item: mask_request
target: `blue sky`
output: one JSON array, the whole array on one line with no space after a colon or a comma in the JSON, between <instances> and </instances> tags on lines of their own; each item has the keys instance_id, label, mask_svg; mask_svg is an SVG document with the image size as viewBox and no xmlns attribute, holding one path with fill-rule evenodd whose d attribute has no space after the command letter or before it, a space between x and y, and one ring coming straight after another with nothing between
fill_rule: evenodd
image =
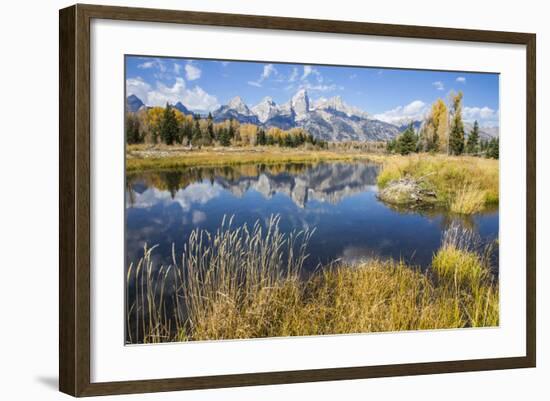
<instances>
[{"instance_id":1,"label":"blue sky","mask_svg":"<svg viewBox=\"0 0 550 401\"><path fill-rule=\"evenodd\" d=\"M493 126L498 125L499 97L499 74L392 69L387 68L351 67L254 62L204 60L176 58L162 58L135 56L126 56L126 83L127 95L134 94L149 106L180 102L193 111L211 111L238 95L251 107L269 95L278 104L286 103L299 89L306 88L311 100L340 96L348 105L358 107L376 118L393 123L403 118L421 118L437 98L447 101L451 91L463 90L464 96L464 118L469 121L478 120L483 125Z\"/></svg>"}]
</instances>

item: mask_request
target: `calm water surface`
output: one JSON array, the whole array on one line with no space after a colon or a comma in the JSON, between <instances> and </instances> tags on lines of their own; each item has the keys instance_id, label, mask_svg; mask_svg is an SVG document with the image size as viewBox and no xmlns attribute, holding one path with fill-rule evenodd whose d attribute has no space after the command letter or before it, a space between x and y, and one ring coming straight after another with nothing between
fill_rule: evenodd
<instances>
[{"instance_id":1,"label":"calm water surface","mask_svg":"<svg viewBox=\"0 0 550 401\"><path fill-rule=\"evenodd\" d=\"M424 267L430 264L432 255L440 246L442 233L455 218L441 211L405 212L393 209L377 199L376 179L378 172L378 165L357 162L353 163L290 164L273 166L252 165L220 168L190 168L175 172L147 172L128 176L126 196L126 241L128 262L138 260L143 254L143 244L158 245L155 256L157 261L167 264L171 262L172 242L176 247L176 254L181 253L191 231L196 227L215 232L225 215L234 215L235 226L245 223L252 225L258 220L267 221L272 214L281 215L280 229L285 232L316 228L309 246L309 257L306 268L311 269L338 259L344 261L356 261L372 257L401 259ZM459 220L464 225L477 231L483 242L497 239L499 230L498 209Z\"/></svg>"}]
</instances>

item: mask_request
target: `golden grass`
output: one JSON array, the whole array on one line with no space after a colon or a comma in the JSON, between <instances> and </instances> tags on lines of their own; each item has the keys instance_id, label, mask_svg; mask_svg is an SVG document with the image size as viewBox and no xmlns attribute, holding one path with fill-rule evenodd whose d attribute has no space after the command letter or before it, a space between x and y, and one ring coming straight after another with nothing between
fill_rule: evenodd
<instances>
[{"instance_id":1,"label":"golden grass","mask_svg":"<svg viewBox=\"0 0 550 401\"><path fill-rule=\"evenodd\" d=\"M451 212L459 214L473 214L483 210L486 202L486 190L480 189L478 185L474 184L464 184L462 187L457 189L450 203L449 208Z\"/></svg>"},{"instance_id":2,"label":"golden grass","mask_svg":"<svg viewBox=\"0 0 550 401\"><path fill-rule=\"evenodd\" d=\"M258 147L242 148L210 148L203 150L189 150L180 146L163 146L147 147L143 145L129 145L127 148L126 171L172 169L195 166L203 167L212 166L226 166L256 163L269 164L274 164L298 162L341 161L364 160L379 161L384 156L344 150L307 150L303 148Z\"/></svg>"},{"instance_id":3,"label":"golden grass","mask_svg":"<svg viewBox=\"0 0 550 401\"><path fill-rule=\"evenodd\" d=\"M352 266L346 265L329 266L308 275L302 273L310 232L305 231L288 235L280 233L276 216L264 227L258 223L250 229L245 226L234 228L226 221L214 235L195 229L186 247L180 263L174 255L173 266L155 269L149 249L136 266L130 265L126 283L133 288L133 299L128 299L127 324L130 342L188 341L374 332L492 326L498 325L498 285L493 282L485 259L461 244L470 240L459 232L434 256L433 269L425 272L396 261L369 260Z\"/></svg>"},{"instance_id":4,"label":"golden grass","mask_svg":"<svg viewBox=\"0 0 550 401\"><path fill-rule=\"evenodd\" d=\"M462 214L472 214L481 211L490 205L498 204L499 198L499 165L497 160L465 156L460 157L441 155L417 154L406 156L389 156L382 162L382 169L378 177L378 184L381 189L388 186L392 181L407 177L419 180L420 184L427 189L435 191L438 203L446 207L452 212Z\"/></svg>"}]
</instances>

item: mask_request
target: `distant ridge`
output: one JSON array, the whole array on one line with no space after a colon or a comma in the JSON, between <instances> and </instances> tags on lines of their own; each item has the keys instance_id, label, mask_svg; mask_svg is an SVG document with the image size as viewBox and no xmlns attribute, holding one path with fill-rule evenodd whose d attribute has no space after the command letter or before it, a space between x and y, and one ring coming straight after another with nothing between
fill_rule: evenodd
<instances>
[{"instance_id":1,"label":"distant ridge","mask_svg":"<svg viewBox=\"0 0 550 401\"><path fill-rule=\"evenodd\" d=\"M128 96L126 100L126 102L127 110L131 112L137 112L140 108L144 106L144 103L136 96L132 94L133 95Z\"/></svg>"},{"instance_id":2,"label":"distant ridge","mask_svg":"<svg viewBox=\"0 0 550 401\"><path fill-rule=\"evenodd\" d=\"M423 127L423 121L417 120L402 120L397 125L370 117L366 112L345 103L339 95L328 99L322 98L312 102L305 88L301 89L293 97L283 104L278 104L270 97L266 97L253 107L249 107L240 96L236 96L227 103L212 112L214 121L219 122L231 119L244 123L256 124L265 128L276 127L286 130L293 128L304 128L316 138L331 141L385 141L395 138L411 124L417 133ZM127 111L136 112L147 106L136 96L132 94L126 99ZM480 127L480 138L487 139L499 136L499 127ZM195 113L189 109L179 100L173 107L186 115L191 115ZM466 137L472 129L472 123L464 122Z\"/></svg>"}]
</instances>

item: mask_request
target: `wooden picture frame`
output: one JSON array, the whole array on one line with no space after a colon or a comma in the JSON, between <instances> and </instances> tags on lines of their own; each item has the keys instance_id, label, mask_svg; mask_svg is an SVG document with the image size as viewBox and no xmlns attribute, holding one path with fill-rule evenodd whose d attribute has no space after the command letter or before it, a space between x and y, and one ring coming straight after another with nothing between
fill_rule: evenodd
<instances>
[{"instance_id":1,"label":"wooden picture frame","mask_svg":"<svg viewBox=\"0 0 550 401\"><path fill-rule=\"evenodd\" d=\"M198 389L382 377L534 367L536 360L536 284L535 261L536 227L535 149L536 95L536 38L534 34L354 22L165 10L86 5L79 4L60 10L59 19L60 36L59 45L60 68L59 73L60 170L59 209L60 236L59 297L59 387L62 392L75 396L84 396ZM526 121L527 143L527 192L526 295L526 356L518 357L338 368L162 379L92 383L90 379L91 346L90 323L90 173L90 21L95 18L101 19L267 29L431 39L526 45L527 94L527 117Z\"/></svg>"}]
</instances>

